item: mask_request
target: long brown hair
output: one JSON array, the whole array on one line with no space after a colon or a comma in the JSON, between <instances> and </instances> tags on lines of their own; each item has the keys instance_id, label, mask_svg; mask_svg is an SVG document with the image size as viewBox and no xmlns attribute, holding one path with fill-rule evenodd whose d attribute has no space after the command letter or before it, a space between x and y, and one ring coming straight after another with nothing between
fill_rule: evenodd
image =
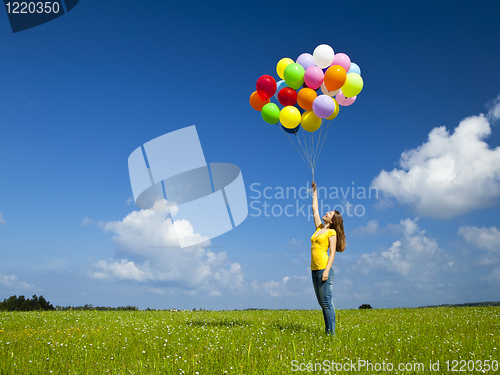
<instances>
[{"instance_id":1,"label":"long brown hair","mask_svg":"<svg viewBox=\"0 0 500 375\"><path fill-rule=\"evenodd\" d=\"M335 230L337 234L336 249L337 252L342 252L345 250L346 244L345 234L343 224L343 220L342 216L339 211L334 211L334 216L333 214L332 220L329 225L329 228Z\"/></svg>"}]
</instances>

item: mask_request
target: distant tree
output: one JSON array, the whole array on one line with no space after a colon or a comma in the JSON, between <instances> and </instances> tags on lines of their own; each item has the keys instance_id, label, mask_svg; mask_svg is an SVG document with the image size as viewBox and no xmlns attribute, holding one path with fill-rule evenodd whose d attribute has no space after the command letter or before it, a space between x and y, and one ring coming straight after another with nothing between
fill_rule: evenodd
<instances>
[{"instance_id":1,"label":"distant tree","mask_svg":"<svg viewBox=\"0 0 500 375\"><path fill-rule=\"evenodd\" d=\"M17 309L17 296L15 295L8 298L6 306L7 307L7 311L16 311Z\"/></svg>"},{"instance_id":2,"label":"distant tree","mask_svg":"<svg viewBox=\"0 0 500 375\"><path fill-rule=\"evenodd\" d=\"M372 309L371 305L369 304L361 304L363 305L359 306L359 309Z\"/></svg>"},{"instance_id":3,"label":"distant tree","mask_svg":"<svg viewBox=\"0 0 500 375\"><path fill-rule=\"evenodd\" d=\"M39 303L42 309L45 310L55 310L55 309L48 301L47 302L43 296L40 296L39 299Z\"/></svg>"},{"instance_id":4,"label":"distant tree","mask_svg":"<svg viewBox=\"0 0 500 375\"><path fill-rule=\"evenodd\" d=\"M32 310L39 311L37 310L42 310L42 308L40 304L37 296L35 295L32 296L31 304Z\"/></svg>"},{"instance_id":5,"label":"distant tree","mask_svg":"<svg viewBox=\"0 0 500 375\"><path fill-rule=\"evenodd\" d=\"M53 306L41 296L38 298L35 294L32 300L26 299L24 295L18 296L14 295L3 301L0 305L0 310L7 311L22 311L45 310L55 310Z\"/></svg>"},{"instance_id":6,"label":"distant tree","mask_svg":"<svg viewBox=\"0 0 500 375\"><path fill-rule=\"evenodd\" d=\"M0 311L29 311L52 310L88 310L121 311L138 311L139 309L135 306L126 305L128 306L110 307L95 307L91 304L87 304L83 306L76 306L78 307L68 306L64 307L58 305L55 307L42 296L38 297L34 294L31 300L23 296L12 296L0 303ZM152 311L148 306L147 311Z\"/></svg>"},{"instance_id":7,"label":"distant tree","mask_svg":"<svg viewBox=\"0 0 500 375\"><path fill-rule=\"evenodd\" d=\"M29 307L29 302L27 303L26 299L24 295L20 295L17 300L16 309L16 310L23 311L27 311ZM27 300L29 301L29 299Z\"/></svg>"},{"instance_id":8,"label":"distant tree","mask_svg":"<svg viewBox=\"0 0 500 375\"><path fill-rule=\"evenodd\" d=\"M91 304L85 304L87 305L74 307L75 306L67 306L63 307L58 305L56 306L56 310L66 311L67 310L77 310L79 311L84 310L105 311L139 311L138 307L127 305L129 306L121 307L123 306L117 307L109 307L97 306L95 307ZM150 307L144 311L151 311Z\"/></svg>"}]
</instances>

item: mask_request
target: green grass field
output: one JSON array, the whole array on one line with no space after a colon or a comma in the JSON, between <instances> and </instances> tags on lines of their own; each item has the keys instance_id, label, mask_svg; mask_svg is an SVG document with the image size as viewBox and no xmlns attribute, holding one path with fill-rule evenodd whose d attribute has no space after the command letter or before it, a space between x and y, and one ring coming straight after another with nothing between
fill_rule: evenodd
<instances>
[{"instance_id":1,"label":"green grass field","mask_svg":"<svg viewBox=\"0 0 500 375\"><path fill-rule=\"evenodd\" d=\"M499 373L500 307L441 307L437 308L402 309L351 310L337 311L336 337L325 336L321 310L227 311L186 311L180 312L158 311L108 312L90 311L16 312L0 312L0 374L162 374L280 374L303 373L452 373Z\"/></svg>"}]
</instances>

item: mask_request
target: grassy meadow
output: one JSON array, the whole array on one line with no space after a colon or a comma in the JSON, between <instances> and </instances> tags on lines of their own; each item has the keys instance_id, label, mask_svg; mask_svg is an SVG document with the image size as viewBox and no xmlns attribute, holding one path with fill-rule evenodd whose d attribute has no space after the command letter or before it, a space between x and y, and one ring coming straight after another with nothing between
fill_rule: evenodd
<instances>
[{"instance_id":1,"label":"grassy meadow","mask_svg":"<svg viewBox=\"0 0 500 375\"><path fill-rule=\"evenodd\" d=\"M318 310L214 311L108 311L0 312L0 374L243 374L340 373L392 373L396 374L421 373L479 373L499 373L500 307L440 307L436 308L401 309L350 310L337 311L336 337L325 336L322 312Z\"/></svg>"}]
</instances>

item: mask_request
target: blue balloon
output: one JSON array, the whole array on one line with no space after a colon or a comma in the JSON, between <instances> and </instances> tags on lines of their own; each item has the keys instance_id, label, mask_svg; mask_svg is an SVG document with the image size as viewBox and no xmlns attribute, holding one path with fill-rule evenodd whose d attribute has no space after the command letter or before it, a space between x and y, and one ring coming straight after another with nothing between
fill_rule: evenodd
<instances>
[{"instance_id":1,"label":"blue balloon","mask_svg":"<svg viewBox=\"0 0 500 375\"><path fill-rule=\"evenodd\" d=\"M351 62L351 65L349 71L346 73L356 73L360 75L361 75L361 72L359 66L356 64Z\"/></svg>"},{"instance_id":2,"label":"blue balloon","mask_svg":"<svg viewBox=\"0 0 500 375\"><path fill-rule=\"evenodd\" d=\"M285 82L284 80L281 80L277 82L277 87L276 91L274 95L274 96L278 101L278 94L281 89L285 87L289 87Z\"/></svg>"},{"instance_id":3,"label":"blue balloon","mask_svg":"<svg viewBox=\"0 0 500 375\"><path fill-rule=\"evenodd\" d=\"M283 130L290 134L297 134L300 128L300 124L295 128L291 129L285 128L282 124L281 126Z\"/></svg>"}]
</instances>

